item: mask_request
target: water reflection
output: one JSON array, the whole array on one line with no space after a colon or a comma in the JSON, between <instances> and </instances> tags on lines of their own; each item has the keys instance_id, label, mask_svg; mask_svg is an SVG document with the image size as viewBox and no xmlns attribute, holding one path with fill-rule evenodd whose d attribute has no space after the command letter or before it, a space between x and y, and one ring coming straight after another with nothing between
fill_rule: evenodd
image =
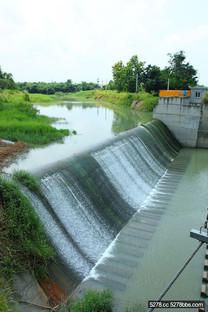
<instances>
[{"instance_id":1,"label":"water reflection","mask_svg":"<svg viewBox=\"0 0 208 312\"><path fill-rule=\"evenodd\" d=\"M4 171L9 172L22 169L32 171L47 164L56 162L83 151L114 136L119 133L133 128L152 119L152 114L148 113L142 113L129 109L111 105L106 106L91 102L83 102L65 101L60 104L41 106L36 106L40 114L52 117L60 118L61 119L52 125L58 129L63 129L76 130L77 134L65 138L63 144L55 143L39 148L33 148L26 154L19 157L16 162L6 169Z\"/></svg>"}]
</instances>

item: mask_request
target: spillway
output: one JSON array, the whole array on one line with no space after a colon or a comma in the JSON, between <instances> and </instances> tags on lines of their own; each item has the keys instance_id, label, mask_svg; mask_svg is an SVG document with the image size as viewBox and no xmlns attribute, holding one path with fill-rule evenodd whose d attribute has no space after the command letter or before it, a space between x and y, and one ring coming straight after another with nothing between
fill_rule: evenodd
<instances>
[{"instance_id":1,"label":"spillway","mask_svg":"<svg viewBox=\"0 0 208 312\"><path fill-rule=\"evenodd\" d=\"M164 207L169 199L170 193L163 194L164 183L171 193L174 189L174 185L177 181L177 177L174 173L171 177L166 176L167 169L176 157L181 147L162 122L155 120L144 125L120 134L109 140L85 152L41 169L34 174L40 179L42 195L28 192L35 208L43 223L47 235L55 249L59 259L64 265L68 273L76 280L74 287L88 276L92 277L94 273L99 275L105 268L101 265L99 273L94 270L98 265L104 255L108 254L109 248L115 239L120 241L116 246L116 252L123 252L124 256L120 256L120 261L125 263L129 266L134 266L134 260L129 261L124 255L131 254L139 258L146 243L150 238ZM120 274L126 277L131 276L131 270L123 268L119 269L115 263L108 266L108 275L112 272ZM107 277L106 286L122 289L125 285L120 281L112 281ZM147 209L147 206L155 209L154 213Z\"/></svg>"}]
</instances>

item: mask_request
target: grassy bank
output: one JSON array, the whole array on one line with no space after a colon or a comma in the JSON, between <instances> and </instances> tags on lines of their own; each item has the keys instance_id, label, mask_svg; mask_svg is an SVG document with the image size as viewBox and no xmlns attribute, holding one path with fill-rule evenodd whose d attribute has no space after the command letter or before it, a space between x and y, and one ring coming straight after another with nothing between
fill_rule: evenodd
<instances>
[{"instance_id":1,"label":"grassy bank","mask_svg":"<svg viewBox=\"0 0 208 312\"><path fill-rule=\"evenodd\" d=\"M0 268L1 276L8 278L10 278L14 272L24 271L28 270L35 273L38 276L42 276L46 274L46 268L48 263L53 257L54 253L47 243L42 224L39 219L29 199L23 195L18 184L15 182L8 181L0 176L0 211L1 215L0 222ZM23 178L31 185L37 188L37 185L29 174ZM17 174L16 180L18 180L20 175Z\"/></svg>"},{"instance_id":2,"label":"grassy bank","mask_svg":"<svg viewBox=\"0 0 208 312\"><path fill-rule=\"evenodd\" d=\"M52 98L56 101L84 101L89 100L87 101L94 100L95 98L95 91L93 90L90 90L86 91L81 91L74 93L66 93L58 92L53 95L52 94Z\"/></svg>"},{"instance_id":3,"label":"grassy bank","mask_svg":"<svg viewBox=\"0 0 208 312\"><path fill-rule=\"evenodd\" d=\"M137 104L139 109L142 111L146 111L151 112L153 111L153 105L158 102L158 97L156 97L144 91L142 91L136 94L137 93L133 93L121 92L119 93L115 91L105 90L96 90L94 94L94 97L98 100L104 101L105 102L109 102L113 104L122 106L131 107L132 103Z\"/></svg>"},{"instance_id":4,"label":"grassy bank","mask_svg":"<svg viewBox=\"0 0 208 312\"><path fill-rule=\"evenodd\" d=\"M54 101L53 99L46 95L47 96L36 94L29 95L23 92L6 90L0 93L0 138L16 142L17 141L21 141L25 143L30 147L35 146L46 144L56 141L61 141L64 136L69 135L69 131L64 129L58 130L51 126L50 124L56 120L54 118L50 118L38 114L38 110L33 106L33 103Z\"/></svg>"},{"instance_id":5,"label":"grassy bank","mask_svg":"<svg viewBox=\"0 0 208 312\"><path fill-rule=\"evenodd\" d=\"M144 91L142 91L136 94L137 93L120 92L109 90L90 90L88 91L82 91L75 93L69 93L65 94L61 93L56 93L56 94L52 96L55 100L60 101L60 100L65 101L85 101L96 100L111 104L120 106L131 107L132 104L137 104L137 108L142 111L147 112L152 112L153 110L153 105L158 102L158 97L152 95Z\"/></svg>"}]
</instances>

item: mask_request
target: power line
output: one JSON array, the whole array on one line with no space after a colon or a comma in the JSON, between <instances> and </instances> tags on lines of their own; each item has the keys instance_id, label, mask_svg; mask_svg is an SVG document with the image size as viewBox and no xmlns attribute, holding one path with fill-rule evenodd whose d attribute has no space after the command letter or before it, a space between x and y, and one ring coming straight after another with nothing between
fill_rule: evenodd
<instances>
[{"instance_id":1,"label":"power line","mask_svg":"<svg viewBox=\"0 0 208 312\"><path fill-rule=\"evenodd\" d=\"M179 270L175 276L170 282L165 289L160 295L156 301L161 301L161 300L167 292L177 279L186 267L190 261L191 261L194 256L198 251L200 248L204 243L204 241L201 241L199 245L194 251L192 254L184 264L180 270ZM148 309L148 312L152 312L155 308L155 307Z\"/></svg>"}]
</instances>

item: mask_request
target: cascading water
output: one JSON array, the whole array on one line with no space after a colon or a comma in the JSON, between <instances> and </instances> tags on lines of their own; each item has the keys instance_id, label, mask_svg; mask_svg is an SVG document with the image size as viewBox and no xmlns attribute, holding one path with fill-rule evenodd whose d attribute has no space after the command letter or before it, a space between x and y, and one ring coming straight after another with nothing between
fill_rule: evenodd
<instances>
[{"instance_id":1,"label":"cascading water","mask_svg":"<svg viewBox=\"0 0 208 312\"><path fill-rule=\"evenodd\" d=\"M44 225L47 234L56 250L59 257L66 267L74 273L80 282L87 275L119 232L128 221L140 208L161 178L181 147L160 121L153 121L147 124L121 134L94 149L60 162L34 174L41 179L41 189L43 196L30 193L34 206Z\"/></svg>"}]
</instances>

